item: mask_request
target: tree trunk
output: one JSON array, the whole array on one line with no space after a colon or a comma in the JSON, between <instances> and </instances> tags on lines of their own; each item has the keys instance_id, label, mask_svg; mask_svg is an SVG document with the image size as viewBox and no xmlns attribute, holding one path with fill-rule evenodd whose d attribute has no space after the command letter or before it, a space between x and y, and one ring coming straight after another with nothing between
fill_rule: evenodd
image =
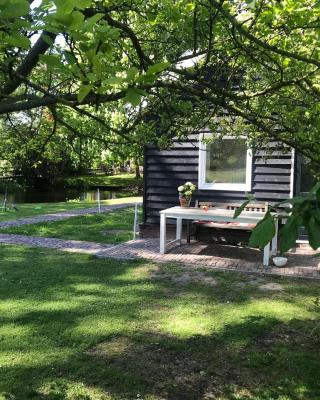
<instances>
[{"instance_id":1,"label":"tree trunk","mask_svg":"<svg viewBox=\"0 0 320 400\"><path fill-rule=\"evenodd\" d=\"M136 178L140 178L141 176L140 172L140 168L139 164L135 164L135 176Z\"/></svg>"}]
</instances>

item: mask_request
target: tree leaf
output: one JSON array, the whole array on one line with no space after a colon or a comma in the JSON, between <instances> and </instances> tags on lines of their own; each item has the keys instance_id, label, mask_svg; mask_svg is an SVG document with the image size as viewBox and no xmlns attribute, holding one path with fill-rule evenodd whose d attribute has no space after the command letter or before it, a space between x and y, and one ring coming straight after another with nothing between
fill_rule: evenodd
<instances>
[{"instance_id":1,"label":"tree leaf","mask_svg":"<svg viewBox=\"0 0 320 400\"><path fill-rule=\"evenodd\" d=\"M249 200L245 201L245 202L241 204L241 206L236 208L233 216L234 219L238 217L249 203L250 203L250 200Z\"/></svg>"},{"instance_id":2,"label":"tree leaf","mask_svg":"<svg viewBox=\"0 0 320 400\"><path fill-rule=\"evenodd\" d=\"M11 35L11 36L7 38L7 43L11 45L12 46L22 48L29 48L30 44L30 40L26 36L16 34L18 35Z\"/></svg>"},{"instance_id":3,"label":"tree leaf","mask_svg":"<svg viewBox=\"0 0 320 400\"><path fill-rule=\"evenodd\" d=\"M310 246L315 250L319 248L320 246L320 223L319 221L315 219L313 215L311 215L309 219L308 224L306 224L306 228L308 233Z\"/></svg>"},{"instance_id":4,"label":"tree leaf","mask_svg":"<svg viewBox=\"0 0 320 400\"><path fill-rule=\"evenodd\" d=\"M161 72L167 68L171 65L170 62L164 61L166 62L162 62L155 64L154 64L148 68L147 73L148 74L156 74Z\"/></svg>"},{"instance_id":5,"label":"tree leaf","mask_svg":"<svg viewBox=\"0 0 320 400\"><path fill-rule=\"evenodd\" d=\"M81 10L87 8L91 6L92 2L92 0L77 0L76 3L76 7Z\"/></svg>"},{"instance_id":6,"label":"tree leaf","mask_svg":"<svg viewBox=\"0 0 320 400\"><path fill-rule=\"evenodd\" d=\"M241 204L241 206L236 208L234 214L233 219L234 217L234 219L238 217L249 203L255 199L253 195L252 194L248 194L247 197L249 198L245 202Z\"/></svg>"},{"instance_id":7,"label":"tree leaf","mask_svg":"<svg viewBox=\"0 0 320 400\"><path fill-rule=\"evenodd\" d=\"M281 240L280 243L280 252L282 253L289 250L290 249L295 245L296 240L298 236L298 231L300 223L300 217L294 214L292 214L287 220L286 224L284 225L280 231Z\"/></svg>"},{"instance_id":8,"label":"tree leaf","mask_svg":"<svg viewBox=\"0 0 320 400\"><path fill-rule=\"evenodd\" d=\"M92 89L93 85L89 84L89 85L82 84L79 89L77 96L78 101L81 102L85 99Z\"/></svg>"},{"instance_id":9,"label":"tree leaf","mask_svg":"<svg viewBox=\"0 0 320 400\"><path fill-rule=\"evenodd\" d=\"M15 18L26 15L28 14L30 10L30 6L27 0L11 0L6 2L4 6L1 7L0 16L0 18Z\"/></svg>"},{"instance_id":10,"label":"tree leaf","mask_svg":"<svg viewBox=\"0 0 320 400\"><path fill-rule=\"evenodd\" d=\"M64 66L60 59L60 56L56 55L52 55L44 54L42 55L40 55L40 60L46 64L47 64L47 66L54 68L60 68L58 69L64 68Z\"/></svg>"},{"instance_id":11,"label":"tree leaf","mask_svg":"<svg viewBox=\"0 0 320 400\"><path fill-rule=\"evenodd\" d=\"M249 242L249 246L255 247L259 247L263 248L265 246L271 241L275 234L275 225L274 218L269 211L268 213L267 211L264 218L260 221L259 222L252 232Z\"/></svg>"},{"instance_id":12,"label":"tree leaf","mask_svg":"<svg viewBox=\"0 0 320 400\"><path fill-rule=\"evenodd\" d=\"M74 27L73 28L78 26L81 25L84 20L84 15L79 11L73 11L71 15L72 19L71 20L70 26Z\"/></svg>"},{"instance_id":13,"label":"tree leaf","mask_svg":"<svg viewBox=\"0 0 320 400\"><path fill-rule=\"evenodd\" d=\"M134 106L138 106L140 104L142 95L139 91L133 88L129 88L125 97L125 101L130 103Z\"/></svg>"},{"instance_id":14,"label":"tree leaf","mask_svg":"<svg viewBox=\"0 0 320 400\"><path fill-rule=\"evenodd\" d=\"M88 31L92 31L93 28L95 24L101 20L104 16L105 15L101 13L97 13L85 21L85 29Z\"/></svg>"}]
</instances>

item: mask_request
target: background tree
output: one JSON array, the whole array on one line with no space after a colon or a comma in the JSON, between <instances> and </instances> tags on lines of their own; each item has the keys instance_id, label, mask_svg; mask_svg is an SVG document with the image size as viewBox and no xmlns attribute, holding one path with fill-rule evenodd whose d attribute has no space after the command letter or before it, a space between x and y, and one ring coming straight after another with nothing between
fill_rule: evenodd
<instances>
[{"instance_id":1,"label":"background tree","mask_svg":"<svg viewBox=\"0 0 320 400\"><path fill-rule=\"evenodd\" d=\"M145 1L51 0L42 0L36 4L30 0L13 0L1 3L0 20L1 24L0 91L0 115L46 107L54 115L52 123L63 126L75 134L80 131L78 121L99 123L108 134L108 146L116 146L118 140L129 145L153 141L162 146L168 145L173 137L182 137L207 125L216 133L217 128L236 134L246 133L252 144L256 146L271 139L296 149L310 160L315 171L319 170L320 159L319 66L320 3L315 0L298 1L294 0L229 1L217 0ZM304 219L304 224L314 223L318 233L320 222L314 211ZM112 116L119 108L121 115L116 124ZM70 109L76 117L68 120Z\"/></svg>"}]
</instances>

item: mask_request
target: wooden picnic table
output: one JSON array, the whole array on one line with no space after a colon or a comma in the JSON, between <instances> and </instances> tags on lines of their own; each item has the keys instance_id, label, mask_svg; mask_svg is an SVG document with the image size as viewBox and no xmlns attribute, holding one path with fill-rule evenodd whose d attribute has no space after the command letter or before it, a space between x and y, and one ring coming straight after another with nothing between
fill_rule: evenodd
<instances>
[{"instance_id":1,"label":"wooden picnic table","mask_svg":"<svg viewBox=\"0 0 320 400\"><path fill-rule=\"evenodd\" d=\"M167 249L167 245L172 243L181 244L182 228L182 220L195 220L220 222L224 223L229 222L236 222L246 224L256 224L265 217L265 212L249 211L243 211L237 218L233 218L234 214L234 210L230 210L219 208L213 208L206 210L197 207L184 207L176 206L160 211L160 253L165 254ZM271 255L275 255L277 251L278 218L275 218L275 234L271 242L266 245L263 250L263 266L269 266L270 259ZM170 242L167 242L166 237L166 228L167 218L171 218L176 220L176 239Z\"/></svg>"}]
</instances>

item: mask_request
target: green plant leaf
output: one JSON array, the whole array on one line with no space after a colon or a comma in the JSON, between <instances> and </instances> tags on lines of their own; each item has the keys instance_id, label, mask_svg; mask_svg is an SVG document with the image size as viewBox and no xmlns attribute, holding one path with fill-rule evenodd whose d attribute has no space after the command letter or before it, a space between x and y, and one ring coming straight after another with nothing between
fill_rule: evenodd
<instances>
[{"instance_id":1,"label":"green plant leaf","mask_svg":"<svg viewBox=\"0 0 320 400\"><path fill-rule=\"evenodd\" d=\"M130 103L134 106L138 106L139 105L141 101L142 93L138 91L139 90L133 88L129 88L125 97L125 101Z\"/></svg>"},{"instance_id":2,"label":"green plant leaf","mask_svg":"<svg viewBox=\"0 0 320 400\"><path fill-rule=\"evenodd\" d=\"M70 25L73 27L77 27L77 26L81 25L84 20L84 15L79 11L73 11L71 15L72 18L71 21Z\"/></svg>"},{"instance_id":3,"label":"green plant leaf","mask_svg":"<svg viewBox=\"0 0 320 400\"><path fill-rule=\"evenodd\" d=\"M233 218L235 219L236 218L240 215L245 208L250 202L250 200L249 200L245 201L245 202L241 204L241 206L236 208L234 214Z\"/></svg>"},{"instance_id":4,"label":"green plant leaf","mask_svg":"<svg viewBox=\"0 0 320 400\"><path fill-rule=\"evenodd\" d=\"M104 16L105 15L101 13L97 13L85 21L85 27L84 27L86 31L92 31L93 28L95 24L101 20Z\"/></svg>"},{"instance_id":5,"label":"green plant leaf","mask_svg":"<svg viewBox=\"0 0 320 400\"><path fill-rule=\"evenodd\" d=\"M269 211L268 213L267 211L264 218L260 221L259 222L252 232L249 242L249 246L256 247L261 247L261 248L265 246L271 241L275 234L275 225L274 218Z\"/></svg>"},{"instance_id":6,"label":"green plant leaf","mask_svg":"<svg viewBox=\"0 0 320 400\"><path fill-rule=\"evenodd\" d=\"M300 223L300 217L299 217L294 214L288 218L288 219L286 223L282 228L280 231L281 240L280 243L280 252L282 253L289 250L290 249L295 245L296 240L298 236L298 231Z\"/></svg>"},{"instance_id":7,"label":"green plant leaf","mask_svg":"<svg viewBox=\"0 0 320 400\"><path fill-rule=\"evenodd\" d=\"M170 62L164 61L166 62L161 62L153 65L148 68L147 73L148 74L156 74L161 72L170 66Z\"/></svg>"},{"instance_id":8,"label":"green plant leaf","mask_svg":"<svg viewBox=\"0 0 320 400\"><path fill-rule=\"evenodd\" d=\"M82 84L79 89L79 91L77 95L78 101L81 102L85 99L92 89L94 87L91 84L87 85L86 84Z\"/></svg>"},{"instance_id":9,"label":"green plant leaf","mask_svg":"<svg viewBox=\"0 0 320 400\"><path fill-rule=\"evenodd\" d=\"M42 54L44 55L40 55L40 60L46 64L47 64L47 66L54 68L63 68L64 66L61 61L60 58L60 56L56 55L52 55Z\"/></svg>"},{"instance_id":10,"label":"green plant leaf","mask_svg":"<svg viewBox=\"0 0 320 400\"><path fill-rule=\"evenodd\" d=\"M30 6L28 1L26 0L11 0L6 2L4 6L1 7L0 16L0 18L15 18L26 15L28 14L30 10Z\"/></svg>"},{"instance_id":11,"label":"green plant leaf","mask_svg":"<svg viewBox=\"0 0 320 400\"><path fill-rule=\"evenodd\" d=\"M76 3L76 7L81 10L87 8L91 6L92 2L92 0L77 0Z\"/></svg>"},{"instance_id":12,"label":"green plant leaf","mask_svg":"<svg viewBox=\"0 0 320 400\"><path fill-rule=\"evenodd\" d=\"M30 44L30 40L26 36L15 34L17 35L12 35L7 39L7 43L11 45L12 46L22 48L29 48Z\"/></svg>"},{"instance_id":13,"label":"green plant leaf","mask_svg":"<svg viewBox=\"0 0 320 400\"><path fill-rule=\"evenodd\" d=\"M308 233L310 246L315 250L319 248L320 246L320 222L312 215L311 215L307 224L306 223L306 228Z\"/></svg>"}]
</instances>

